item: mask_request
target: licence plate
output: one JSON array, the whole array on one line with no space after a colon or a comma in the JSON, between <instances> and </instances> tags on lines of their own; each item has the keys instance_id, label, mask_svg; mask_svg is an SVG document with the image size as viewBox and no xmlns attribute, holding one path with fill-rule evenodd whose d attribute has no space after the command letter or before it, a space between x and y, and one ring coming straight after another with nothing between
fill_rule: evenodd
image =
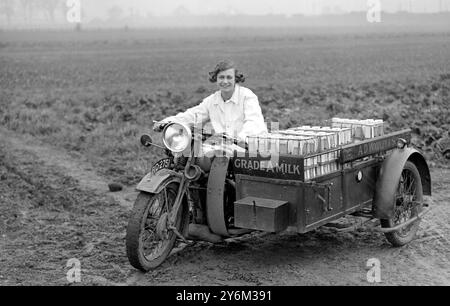
<instances>
[{"instance_id":1,"label":"licence plate","mask_svg":"<svg viewBox=\"0 0 450 306\"><path fill-rule=\"evenodd\" d=\"M166 169L170 167L172 163L172 159L170 158L166 158L159 161L153 165L151 171L152 175L153 175L159 171L163 169Z\"/></svg>"}]
</instances>

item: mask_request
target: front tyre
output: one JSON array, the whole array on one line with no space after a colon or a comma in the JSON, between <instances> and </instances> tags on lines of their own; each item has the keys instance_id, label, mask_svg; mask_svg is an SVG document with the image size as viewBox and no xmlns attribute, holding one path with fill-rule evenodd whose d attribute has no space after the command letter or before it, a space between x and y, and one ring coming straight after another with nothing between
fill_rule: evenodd
<instances>
[{"instance_id":1,"label":"front tyre","mask_svg":"<svg viewBox=\"0 0 450 306\"><path fill-rule=\"evenodd\" d=\"M170 253L177 238L173 231L168 229L168 215L174 204L176 198L179 185L173 183L166 186L159 194L153 194L141 192L136 199L127 228L126 239L126 250L129 261L132 266L144 272L146 272L161 265ZM178 231L182 234L188 220L187 215L188 209L183 199L175 224Z\"/></svg>"},{"instance_id":2,"label":"front tyre","mask_svg":"<svg viewBox=\"0 0 450 306\"><path fill-rule=\"evenodd\" d=\"M423 193L421 179L418 169L412 162L407 161L403 169L398 185L395 197L394 210L394 218L381 220L382 227L387 228L394 227L403 223L418 215L422 209ZM420 220L418 220L397 231L385 233L386 238L392 245L397 247L405 245L411 241L415 236L420 224Z\"/></svg>"}]
</instances>

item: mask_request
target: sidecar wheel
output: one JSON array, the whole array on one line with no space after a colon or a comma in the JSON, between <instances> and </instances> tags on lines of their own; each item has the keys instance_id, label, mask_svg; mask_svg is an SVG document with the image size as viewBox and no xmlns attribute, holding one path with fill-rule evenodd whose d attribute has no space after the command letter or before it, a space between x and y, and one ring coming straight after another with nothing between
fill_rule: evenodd
<instances>
[{"instance_id":1,"label":"sidecar wheel","mask_svg":"<svg viewBox=\"0 0 450 306\"><path fill-rule=\"evenodd\" d=\"M136 199L127 228L126 239L126 250L129 261L132 266L144 272L146 272L161 265L170 253L177 238L173 231L167 229L167 221L168 213L173 205L177 194L178 184L170 184L163 189L159 194L152 194L141 192ZM186 223L189 221L187 217L187 208L183 200L182 206L179 211L175 226L180 233L183 233Z\"/></svg>"},{"instance_id":2,"label":"sidecar wheel","mask_svg":"<svg viewBox=\"0 0 450 306\"><path fill-rule=\"evenodd\" d=\"M416 166L412 162L408 161L404 167L399 181L395 198L395 204L394 217L390 219L380 219L382 227L387 228L394 227L407 221L418 215L422 208L421 202L423 201L423 192L420 174ZM419 219L411 224L397 231L385 233L386 238L393 246L398 247L405 245L413 240L419 227L420 221Z\"/></svg>"}]
</instances>

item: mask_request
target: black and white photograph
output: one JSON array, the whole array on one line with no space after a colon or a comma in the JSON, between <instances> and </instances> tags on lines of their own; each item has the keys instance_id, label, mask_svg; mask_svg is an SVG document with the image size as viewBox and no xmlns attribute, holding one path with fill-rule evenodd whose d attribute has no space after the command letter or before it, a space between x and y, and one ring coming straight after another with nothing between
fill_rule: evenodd
<instances>
[{"instance_id":1,"label":"black and white photograph","mask_svg":"<svg viewBox=\"0 0 450 306\"><path fill-rule=\"evenodd\" d=\"M152 294L162 294L157 288L169 287L166 301L194 303L274 302L282 298L275 288L301 286L450 286L450 0L0 0L0 287L93 287L152 287Z\"/></svg>"}]
</instances>

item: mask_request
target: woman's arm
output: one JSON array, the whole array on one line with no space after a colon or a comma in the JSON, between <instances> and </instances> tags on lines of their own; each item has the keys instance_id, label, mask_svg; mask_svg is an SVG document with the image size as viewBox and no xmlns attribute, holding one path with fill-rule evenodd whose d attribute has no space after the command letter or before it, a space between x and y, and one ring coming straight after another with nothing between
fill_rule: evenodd
<instances>
[{"instance_id":1,"label":"woman's arm","mask_svg":"<svg viewBox=\"0 0 450 306\"><path fill-rule=\"evenodd\" d=\"M208 100L204 99L200 104L174 116L169 117L160 122L162 123L173 122L178 122L183 123L191 127L195 123L199 123L203 124L208 121L209 121Z\"/></svg>"},{"instance_id":2,"label":"woman's arm","mask_svg":"<svg viewBox=\"0 0 450 306\"><path fill-rule=\"evenodd\" d=\"M267 132L267 127L264 121L264 119L260 105L258 99L256 95L253 93L245 97L244 104L244 122L242 131L238 135L238 139L241 141L245 141L247 136L259 135Z\"/></svg>"}]
</instances>

